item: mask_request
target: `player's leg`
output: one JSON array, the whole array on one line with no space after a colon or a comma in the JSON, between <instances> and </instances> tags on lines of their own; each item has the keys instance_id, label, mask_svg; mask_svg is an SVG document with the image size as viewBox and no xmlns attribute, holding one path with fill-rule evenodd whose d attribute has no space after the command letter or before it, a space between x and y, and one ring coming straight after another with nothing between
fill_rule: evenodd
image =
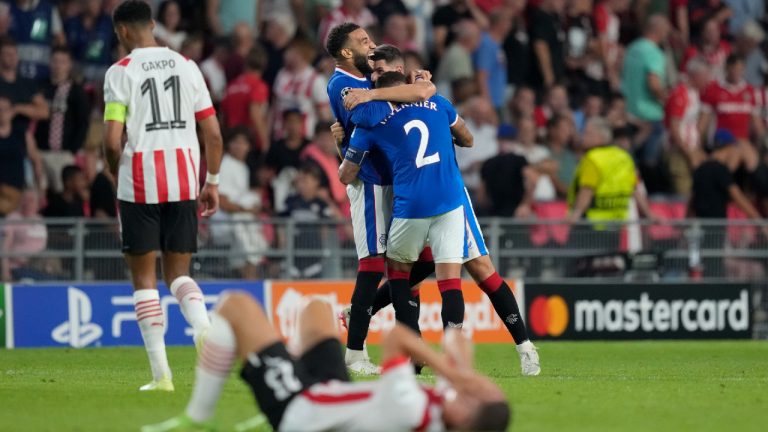
<instances>
[{"instance_id":1,"label":"player's leg","mask_svg":"<svg viewBox=\"0 0 768 432\"><path fill-rule=\"evenodd\" d=\"M468 239L467 261L463 265L481 289L489 298L497 314L512 336L516 344L516 348L521 359L521 367L524 375L538 375L540 371L539 359L535 347L529 340L527 330L514 294L508 285L496 270L488 252L480 227L470 203L467 207L467 214L466 228Z\"/></svg>"},{"instance_id":2,"label":"player's leg","mask_svg":"<svg viewBox=\"0 0 768 432\"><path fill-rule=\"evenodd\" d=\"M192 253L197 252L197 201L183 201L161 204L161 244L163 277L172 294L176 297L183 315L194 331L195 344L199 346L199 339L207 330L211 326L204 300L203 293L198 285L189 275Z\"/></svg>"},{"instance_id":3,"label":"player's leg","mask_svg":"<svg viewBox=\"0 0 768 432\"><path fill-rule=\"evenodd\" d=\"M387 212L391 207L391 189L358 181L347 186L347 191L350 201L354 236L359 262L358 271L351 301L350 317L347 323L348 329L347 350L345 360L348 366L354 365L357 372L375 372L371 367L364 345L371 317L371 309L378 286L384 274L385 263L383 254L386 250L386 236L391 210Z\"/></svg>"},{"instance_id":4,"label":"player's leg","mask_svg":"<svg viewBox=\"0 0 768 432\"><path fill-rule=\"evenodd\" d=\"M156 284L156 250L160 248L160 228L159 209L157 205L138 204L120 201L119 206L121 227L122 247L125 259L130 271L134 293L133 297L137 321L145 346L153 376L152 382L140 388L140 390L158 390L173 391L172 377L167 358L164 341L165 321Z\"/></svg>"},{"instance_id":5,"label":"player's leg","mask_svg":"<svg viewBox=\"0 0 768 432\"><path fill-rule=\"evenodd\" d=\"M412 266L425 246L428 238L430 219L412 219L394 218L390 228L387 249L387 276L389 280L389 288L396 319L415 331L418 331L419 310L418 303L414 301L411 293L410 276Z\"/></svg>"},{"instance_id":6,"label":"player's leg","mask_svg":"<svg viewBox=\"0 0 768 432\"><path fill-rule=\"evenodd\" d=\"M463 325L465 307L461 285L461 265L466 252L466 235L464 231L465 221L463 206L434 218L430 227L429 234L430 243L435 262L437 280L442 299L442 316L444 328L459 327Z\"/></svg>"},{"instance_id":7,"label":"player's leg","mask_svg":"<svg viewBox=\"0 0 768 432\"><path fill-rule=\"evenodd\" d=\"M420 306L420 301L419 284L434 273L435 268L434 260L432 256L431 250L428 246L422 252L417 261L413 266L410 273L409 282L413 299ZM390 289L389 281L384 282L377 291L373 306L372 315L374 315L379 311L392 303Z\"/></svg>"}]
</instances>

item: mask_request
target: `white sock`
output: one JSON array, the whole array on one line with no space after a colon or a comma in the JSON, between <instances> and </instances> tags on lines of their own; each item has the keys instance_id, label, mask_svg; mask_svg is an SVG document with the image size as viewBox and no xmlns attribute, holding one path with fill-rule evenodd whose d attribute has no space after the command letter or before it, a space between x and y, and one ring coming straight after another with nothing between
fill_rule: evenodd
<instances>
[{"instance_id":1,"label":"white sock","mask_svg":"<svg viewBox=\"0 0 768 432\"><path fill-rule=\"evenodd\" d=\"M367 354L365 350L354 350L347 348L345 355L345 361L346 365L350 365L356 362L368 359Z\"/></svg>"},{"instance_id":2,"label":"white sock","mask_svg":"<svg viewBox=\"0 0 768 432\"><path fill-rule=\"evenodd\" d=\"M187 321L193 328L196 335L201 333L204 330L210 327L210 323L202 292L196 282L190 276L182 276L175 279L171 284L170 289L171 293L175 296L180 306L183 315Z\"/></svg>"},{"instance_id":3,"label":"white sock","mask_svg":"<svg viewBox=\"0 0 768 432\"><path fill-rule=\"evenodd\" d=\"M229 322L215 312L210 313L211 324L200 351L196 368L196 376L192 395L186 409L186 413L192 420L200 422L205 421L213 417L215 407L227 378L234 363L236 355L236 343L234 334Z\"/></svg>"},{"instance_id":4,"label":"white sock","mask_svg":"<svg viewBox=\"0 0 768 432\"><path fill-rule=\"evenodd\" d=\"M518 353L526 352L531 350L534 349L534 346L530 340L526 340L520 344L516 345L516 349Z\"/></svg>"},{"instance_id":5,"label":"white sock","mask_svg":"<svg viewBox=\"0 0 768 432\"><path fill-rule=\"evenodd\" d=\"M139 289L133 292L134 304L137 317L137 321L139 326L148 356L154 380L159 380L165 377L171 379L171 373L166 354L164 338L165 326L163 312L159 300L159 294L157 289Z\"/></svg>"}]
</instances>

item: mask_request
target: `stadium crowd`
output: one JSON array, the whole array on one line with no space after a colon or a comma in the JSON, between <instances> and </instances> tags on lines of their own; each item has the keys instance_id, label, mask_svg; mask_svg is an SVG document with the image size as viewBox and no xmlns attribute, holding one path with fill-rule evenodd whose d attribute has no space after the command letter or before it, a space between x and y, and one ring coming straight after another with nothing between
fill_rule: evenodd
<instances>
[{"instance_id":1,"label":"stadium crowd","mask_svg":"<svg viewBox=\"0 0 768 432\"><path fill-rule=\"evenodd\" d=\"M457 159L479 216L531 217L550 203L574 202L591 169L579 161L591 147L613 143L632 154L638 175L638 202L648 196L690 202L689 216L724 217L731 199L750 217L766 215L768 192L768 104L767 13L764 0L291 0L153 0L157 39L200 65L221 119L226 149L221 171L221 210L214 219L247 222L280 215L304 221L350 216L346 192L337 175L339 158L330 127L333 121L325 85L335 66L323 47L331 27L349 20L366 28L377 43L392 44L403 52L406 70L429 69L439 92L452 100L475 137L475 149L457 149ZM32 228L36 216L115 218L114 180L102 162L103 77L108 67L126 55L117 44L110 17L119 0L8 0L0 2L0 216L27 220L27 228L9 228L3 237L4 249L39 250L40 231ZM211 242L243 249L249 259L236 265L249 277L268 245L281 240L264 225L233 223L213 227ZM301 276L312 277L319 264L315 260L302 267ZM556 216L566 218L566 204L561 205ZM306 233L305 246L320 240Z\"/></svg>"}]
</instances>

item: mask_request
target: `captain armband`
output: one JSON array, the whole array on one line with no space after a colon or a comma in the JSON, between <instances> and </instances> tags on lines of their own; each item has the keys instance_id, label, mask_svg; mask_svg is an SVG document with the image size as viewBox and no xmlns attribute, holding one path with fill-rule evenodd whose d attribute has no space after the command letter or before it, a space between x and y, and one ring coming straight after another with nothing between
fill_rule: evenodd
<instances>
[{"instance_id":1,"label":"captain armband","mask_svg":"<svg viewBox=\"0 0 768 432\"><path fill-rule=\"evenodd\" d=\"M127 106L117 102L110 102L105 105L104 116L104 121L117 121L123 123L126 121Z\"/></svg>"},{"instance_id":2,"label":"captain armband","mask_svg":"<svg viewBox=\"0 0 768 432\"><path fill-rule=\"evenodd\" d=\"M357 165L361 165L369 152L353 148L354 147L349 147L345 154L345 159Z\"/></svg>"}]
</instances>

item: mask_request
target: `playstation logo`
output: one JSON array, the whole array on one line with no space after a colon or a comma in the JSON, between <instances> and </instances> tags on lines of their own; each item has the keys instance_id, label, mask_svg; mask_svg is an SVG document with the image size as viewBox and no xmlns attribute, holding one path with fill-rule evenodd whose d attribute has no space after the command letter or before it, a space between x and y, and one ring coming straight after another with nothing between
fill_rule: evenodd
<instances>
[{"instance_id":1,"label":"playstation logo","mask_svg":"<svg viewBox=\"0 0 768 432\"><path fill-rule=\"evenodd\" d=\"M59 325L52 331L51 336L56 342L69 345L75 348L81 348L89 345L97 340L102 336L103 330L99 325L91 322L92 316L92 307L90 299L83 291L73 287L68 287L68 304L69 316L68 320Z\"/></svg>"}]
</instances>

